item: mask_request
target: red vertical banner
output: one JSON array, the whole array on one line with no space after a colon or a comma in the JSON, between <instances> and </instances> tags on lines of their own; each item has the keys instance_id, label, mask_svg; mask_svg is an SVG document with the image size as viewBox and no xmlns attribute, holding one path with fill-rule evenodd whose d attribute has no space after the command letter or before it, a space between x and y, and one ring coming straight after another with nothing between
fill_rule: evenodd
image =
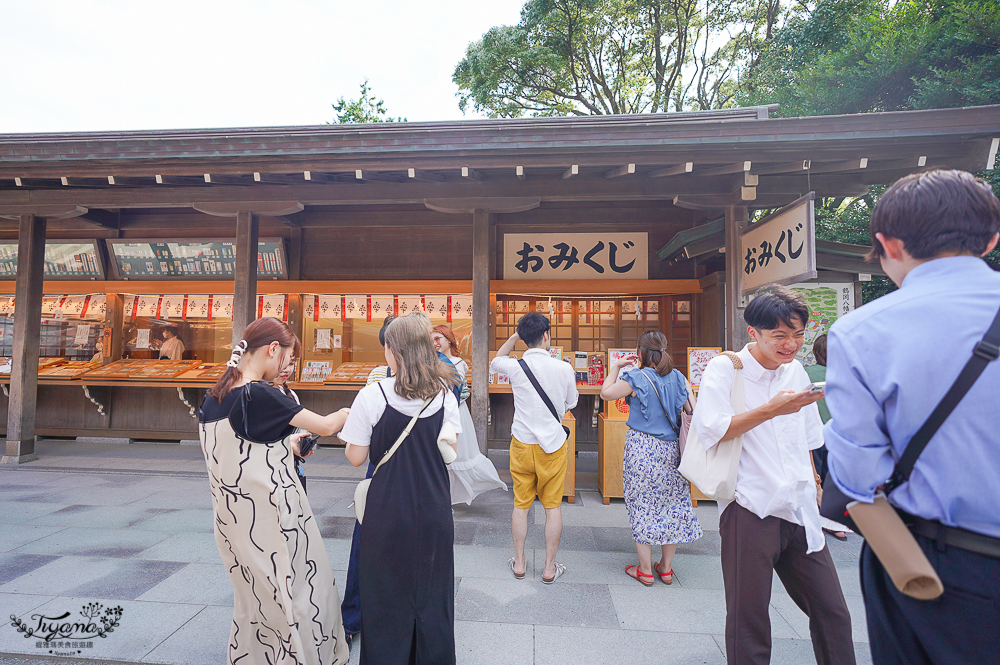
<instances>
[{"instance_id":1,"label":"red vertical banner","mask_svg":"<svg viewBox=\"0 0 1000 665\"><path fill-rule=\"evenodd\" d=\"M318 322L320 317L319 302L319 295L314 295L314 322Z\"/></svg>"},{"instance_id":2,"label":"red vertical banner","mask_svg":"<svg viewBox=\"0 0 1000 665\"><path fill-rule=\"evenodd\" d=\"M261 294L258 298L257 319L262 318L263 314L263 297Z\"/></svg>"},{"instance_id":3,"label":"red vertical banner","mask_svg":"<svg viewBox=\"0 0 1000 665\"><path fill-rule=\"evenodd\" d=\"M398 300L398 294L397 294L393 296L393 311L392 313L394 317L398 317L398 307L399 309Z\"/></svg>"},{"instance_id":4,"label":"red vertical banner","mask_svg":"<svg viewBox=\"0 0 1000 665\"><path fill-rule=\"evenodd\" d=\"M160 319L161 315L162 297L163 296L158 296L157 302L156 313L156 319Z\"/></svg>"},{"instance_id":5,"label":"red vertical banner","mask_svg":"<svg viewBox=\"0 0 1000 665\"><path fill-rule=\"evenodd\" d=\"M420 298L421 306L421 310L425 312L426 314L426 307L425 296L421 295Z\"/></svg>"},{"instance_id":6,"label":"red vertical banner","mask_svg":"<svg viewBox=\"0 0 1000 665\"><path fill-rule=\"evenodd\" d=\"M447 322L450 323L452 322L452 296L447 296Z\"/></svg>"},{"instance_id":7,"label":"red vertical banner","mask_svg":"<svg viewBox=\"0 0 1000 665\"><path fill-rule=\"evenodd\" d=\"M79 319L85 319L89 306L92 296L88 295L85 299L83 306L79 315Z\"/></svg>"},{"instance_id":8,"label":"red vertical banner","mask_svg":"<svg viewBox=\"0 0 1000 665\"><path fill-rule=\"evenodd\" d=\"M211 321L213 312L214 296L209 294L208 303L208 320Z\"/></svg>"},{"instance_id":9,"label":"red vertical banner","mask_svg":"<svg viewBox=\"0 0 1000 665\"><path fill-rule=\"evenodd\" d=\"M136 320L137 316L137 311L136 311L139 299L139 295L135 295L134 298L132 310L132 317L131 317L133 321Z\"/></svg>"},{"instance_id":10,"label":"red vertical banner","mask_svg":"<svg viewBox=\"0 0 1000 665\"><path fill-rule=\"evenodd\" d=\"M369 294L366 298L367 302L366 313L367 322L372 322L372 299Z\"/></svg>"},{"instance_id":11,"label":"red vertical banner","mask_svg":"<svg viewBox=\"0 0 1000 665\"><path fill-rule=\"evenodd\" d=\"M182 308L182 320L187 321L187 316L188 302L189 296L185 293Z\"/></svg>"},{"instance_id":12,"label":"red vertical banner","mask_svg":"<svg viewBox=\"0 0 1000 665\"><path fill-rule=\"evenodd\" d=\"M288 313L289 295L285 293L284 300L283 317L283 321L287 323L288 319Z\"/></svg>"},{"instance_id":13,"label":"red vertical banner","mask_svg":"<svg viewBox=\"0 0 1000 665\"><path fill-rule=\"evenodd\" d=\"M341 296L341 321L346 323L346 296Z\"/></svg>"}]
</instances>

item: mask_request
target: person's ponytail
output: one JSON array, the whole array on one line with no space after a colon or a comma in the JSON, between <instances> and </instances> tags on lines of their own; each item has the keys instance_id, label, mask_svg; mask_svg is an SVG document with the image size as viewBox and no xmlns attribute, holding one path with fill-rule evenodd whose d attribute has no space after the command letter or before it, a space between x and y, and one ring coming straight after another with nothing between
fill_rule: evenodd
<instances>
[{"instance_id":1,"label":"person's ponytail","mask_svg":"<svg viewBox=\"0 0 1000 665\"><path fill-rule=\"evenodd\" d=\"M240 360L247 351L252 352L261 347L268 346L276 340L282 348L292 347L296 356L301 355L301 344L298 338L284 322L272 317L265 317L251 322L247 327L244 333L244 338L234 347L226 369L217 382L207 393L221 403L232 388L242 380L243 374L239 367Z\"/></svg>"},{"instance_id":2,"label":"person's ponytail","mask_svg":"<svg viewBox=\"0 0 1000 665\"><path fill-rule=\"evenodd\" d=\"M648 330L639 337L638 348L640 360L643 367L651 367L661 376L666 376L674 369L667 349L667 339L660 331Z\"/></svg>"}]
</instances>

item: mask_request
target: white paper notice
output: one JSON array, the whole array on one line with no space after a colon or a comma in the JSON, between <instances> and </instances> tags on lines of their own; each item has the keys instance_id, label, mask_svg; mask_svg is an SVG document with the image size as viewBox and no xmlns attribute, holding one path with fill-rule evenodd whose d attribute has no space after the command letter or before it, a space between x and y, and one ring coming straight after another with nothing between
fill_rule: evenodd
<instances>
[{"instance_id":1,"label":"white paper notice","mask_svg":"<svg viewBox=\"0 0 1000 665\"><path fill-rule=\"evenodd\" d=\"M333 348L342 348L342 336L340 335L334 335L333 338Z\"/></svg>"},{"instance_id":2,"label":"white paper notice","mask_svg":"<svg viewBox=\"0 0 1000 665\"><path fill-rule=\"evenodd\" d=\"M86 345L89 341L89 337L91 329L91 326L87 324L82 324L77 326L74 342L74 345Z\"/></svg>"},{"instance_id":3,"label":"white paper notice","mask_svg":"<svg viewBox=\"0 0 1000 665\"><path fill-rule=\"evenodd\" d=\"M150 336L150 329L138 329L137 332L136 345L135 343L136 348L149 348Z\"/></svg>"},{"instance_id":4,"label":"white paper notice","mask_svg":"<svg viewBox=\"0 0 1000 665\"><path fill-rule=\"evenodd\" d=\"M316 329L316 349L331 349L331 331L328 329Z\"/></svg>"}]
</instances>

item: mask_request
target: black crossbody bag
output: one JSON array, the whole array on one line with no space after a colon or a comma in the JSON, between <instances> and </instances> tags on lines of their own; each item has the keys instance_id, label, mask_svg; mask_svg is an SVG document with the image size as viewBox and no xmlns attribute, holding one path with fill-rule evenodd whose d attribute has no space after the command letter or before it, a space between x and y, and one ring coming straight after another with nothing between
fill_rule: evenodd
<instances>
[{"instance_id":1,"label":"black crossbody bag","mask_svg":"<svg viewBox=\"0 0 1000 665\"><path fill-rule=\"evenodd\" d=\"M518 362L522 369L547 408L561 425L567 439L569 438L571 432L570 428L562 424L562 418L557 412L554 406L523 359L519 359Z\"/></svg>"},{"instance_id":2,"label":"black crossbody bag","mask_svg":"<svg viewBox=\"0 0 1000 665\"><path fill-rule=\"evenodd\" d=\"M975 347L972 355L955 381L928 418L910 440L897 463L891 476L882 487L886 496L908 480L918 458L934 435L968 392L989 364L1000 356L1000 309L983 338ZM845 495L829 477L827 472L820 515L857 530L848 513L847 506L853 499Z\"/></svg>"}]
</instances>

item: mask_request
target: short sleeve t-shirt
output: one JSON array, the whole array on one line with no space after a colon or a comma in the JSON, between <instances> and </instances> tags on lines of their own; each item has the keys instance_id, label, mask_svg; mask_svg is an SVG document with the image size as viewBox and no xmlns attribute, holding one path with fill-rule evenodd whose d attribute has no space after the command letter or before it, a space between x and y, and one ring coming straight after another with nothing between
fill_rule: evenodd
<instances>
[{"instance_id":1,"label":"short sleeve t-shirt","mask_svg":"<svg viewBox=\"0 0 1000 665\"><path fill-rule=\"evenodd\" d=\"M369 447L373 428L381 418L387 405L409 417L421 412L424 400L403 398L394 391L395 377L391 377L374 384L370 384L360 391L351 407L350 413L343 429L339 434L339 438L349 445ZM453 392L441 392L431 402L421 414L420 418L426 418L444 408L444 421L450 423L457 433L461 433L462 429L458 404Z\"/></svg>"},{"instance_id":2,"label":"short sleeve t-shirt","mask_svg":"<svg viewBox=\"0 0 1000 665\"><path fill-rule=\"evenodd\" d=\"M263 443L271 443L279 441L295 432L296 428L290 424L291 419L303 409L301 405L272 386L263 382L254 382L233 389L228 392L221 403L210 395L206 395L199 411L199 422L206 423L228 418L237 435L252 442Z\"/></svg>"}]
</instances>

